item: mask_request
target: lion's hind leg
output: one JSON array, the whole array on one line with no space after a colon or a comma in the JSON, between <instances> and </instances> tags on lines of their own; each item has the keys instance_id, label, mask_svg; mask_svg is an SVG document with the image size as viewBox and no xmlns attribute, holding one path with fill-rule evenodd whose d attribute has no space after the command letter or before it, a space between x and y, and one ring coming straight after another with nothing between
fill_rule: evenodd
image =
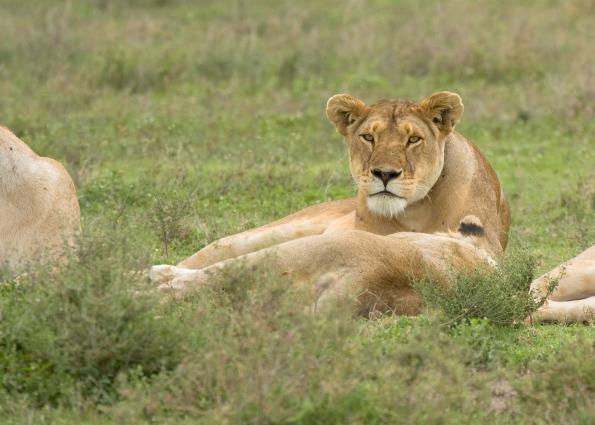
<instances>
[{"instance_id":1,"label":"lion's hind leg","mask_svg":"<svg viewBox=\"0 0 595 425\"><path fill-rule=\"evenodd\" d=\"M547 273L532 282L530 290L534 298L539 301L547 296L546 303L530 316L532 320L541 321L555 321L564 323L589 321L595 319L595 246L592 247L570 260L564 263ZM558 283L551 295L549 288L552 283Z\"/></svg>"},{"instance_id":2,"label":"lion's hind leg","mask_svg":"<svg viewBox=\"0 0 595 425\"><path fill-rule=\"evenodd\" d=\"M589 322L595 320L595 295L588 298L568 301L557 301L549 300L541 307L537 311L531 315L531 320L537 322L548 322L571 323Z\"/></svg>"}]
</instances>

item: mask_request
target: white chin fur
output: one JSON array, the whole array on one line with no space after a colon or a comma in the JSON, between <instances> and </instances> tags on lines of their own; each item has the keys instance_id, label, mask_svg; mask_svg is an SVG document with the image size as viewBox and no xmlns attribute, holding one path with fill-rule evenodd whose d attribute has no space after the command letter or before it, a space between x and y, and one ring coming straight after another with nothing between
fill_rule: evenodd
<instances>
[{"instance_id":1,"label":"white chin fur","mask_svg":"<svg viewBox=\"0 0 595 425\"><path fill-rule=\"evenodd\" d=\"M404 211L407 204L407 200L383 195L375 195L377 196L367 197L367 203L368 209L373 213L377 215L382 216L389 218L393 218L396 217Z\"/></svg>"}]
</instances>

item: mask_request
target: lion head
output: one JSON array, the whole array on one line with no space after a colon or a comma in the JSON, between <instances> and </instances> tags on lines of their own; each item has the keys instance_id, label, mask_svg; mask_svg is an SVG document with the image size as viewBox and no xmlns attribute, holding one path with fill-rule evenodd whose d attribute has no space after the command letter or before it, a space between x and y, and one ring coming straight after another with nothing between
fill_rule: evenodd
<instances>
[{"instance_id":1,"label":"lion head","mask_svg":"<svg viewBox=\"0 0 595 425\"><path fill-rule=\"evenodd\" d=\"M407 206L424 198L437 181L443 169L445 141L462 115L464 107L460 96L450 92L438 92L420 102L393 100L382 100L373 105L369 106L359 99L347 94L337 94L329 99L326 110L327 117L344 137L349 149L351 173L358 186L360 196L365 197L368 209L374 214L391 218L401 213Z\"/></svg>"}]
</instances>

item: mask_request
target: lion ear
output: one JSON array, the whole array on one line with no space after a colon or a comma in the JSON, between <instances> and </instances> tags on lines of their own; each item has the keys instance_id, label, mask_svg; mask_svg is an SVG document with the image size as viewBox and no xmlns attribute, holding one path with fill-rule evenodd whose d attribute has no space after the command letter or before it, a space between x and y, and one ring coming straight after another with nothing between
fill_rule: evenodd
<instances>
[{"instance_id":1,"label":"lion ear","mask_svg":"<svg viewBox=\"0 0 595 425\"><path fill-rule=\"evenodd\" d=\"M328 100L326 108L326 114L330 122L334 124L338 132L344 136L347 134L347 127L357 120L365 115L367 108L364 102L357 98L348 94L338 94L333 96Z\"/></svg>"},{"instance_id":2,"label":"lion ear","mask_svg":"<svg viewBox=\"0 0 595 425\"><path fill-rule=\"evenodd\" d=\"M445 91L435 93L425 99L420 103L420 107L424 110L433 123L442 131L447 133L453 130L456 124L463 114L464 108L461 97L455 93Z\"/></svg>"}]
</instances>

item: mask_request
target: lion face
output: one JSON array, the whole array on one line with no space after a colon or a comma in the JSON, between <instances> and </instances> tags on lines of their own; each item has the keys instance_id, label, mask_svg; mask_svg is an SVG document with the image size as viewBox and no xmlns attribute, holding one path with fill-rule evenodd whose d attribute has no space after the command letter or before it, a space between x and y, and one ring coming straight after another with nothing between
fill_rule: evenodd
<instances>
[{"instance_id":1,"label":"lion face","mask_svg":"<svg viewBox=\"0 0 595 425\"><path fill-rule=\"evenodd\" d=\"M368 107L360 100L352 96L344 94L335 95L328 100L326 113L329 119L344 137L349 149L351 174L358 185L360 194L365 196L368 209L374 214L391 218L400 214L407 206L424 198L437 181L443 168L445 139L453 129L463 112L463 105L459 95L448 92L436 93L419 103L407 101L381 101Z\"/></svg>"}]
</instances>

